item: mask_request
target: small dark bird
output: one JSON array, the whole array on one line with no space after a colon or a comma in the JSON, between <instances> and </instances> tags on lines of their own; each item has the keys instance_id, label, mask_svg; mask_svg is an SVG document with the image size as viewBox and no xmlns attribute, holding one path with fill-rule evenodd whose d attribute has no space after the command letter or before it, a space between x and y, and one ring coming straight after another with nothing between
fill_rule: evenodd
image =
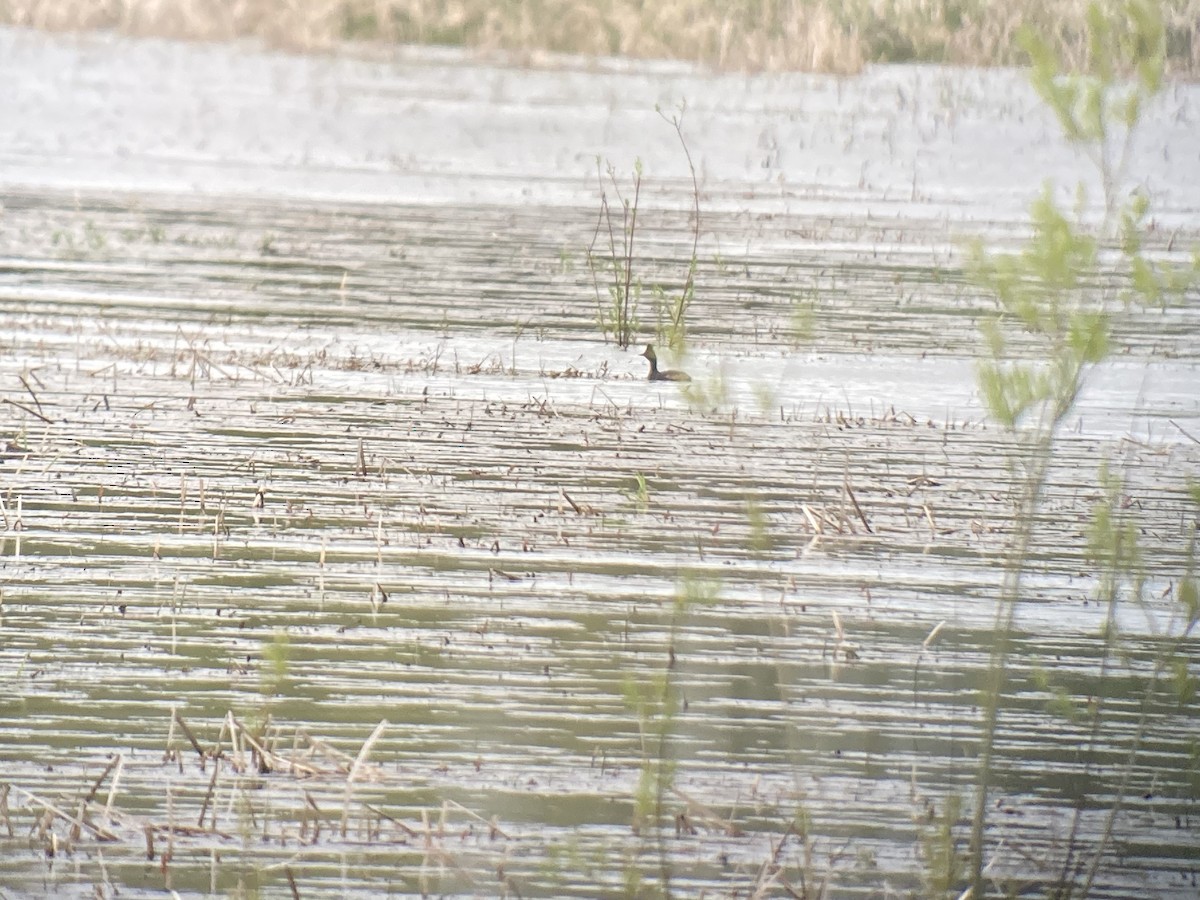
<instances>
[{"instance_id":1,"label":"small dark bird","mask_svg":"<svg viewBox=\"0 0 1200 900\"><path fill-rule=\"evenodd\" d=\"M691 382L691 378L687 373L679 370L669 370L659 371L657 359L653 345L648 345L641 355L647 359L650 365L648 380L653 381Z\"/></svg>"}]
</instances>

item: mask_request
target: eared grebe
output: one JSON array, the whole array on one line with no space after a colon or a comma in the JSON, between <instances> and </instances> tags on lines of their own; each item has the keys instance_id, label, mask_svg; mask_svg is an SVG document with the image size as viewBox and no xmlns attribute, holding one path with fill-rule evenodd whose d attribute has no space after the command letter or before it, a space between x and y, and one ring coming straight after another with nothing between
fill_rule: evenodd
<instances>
[{"instance_id":1,"label":"eared grebe","mask_svg":"<svg viewBox=\"0 0 1200 900\"><path fill-rule=\"evenodd\" d=\"M691 378L687 373L679 370L667 370L659 371L657 359L653 345L648 345L641 355L648 360L650 366L648 380L653 381L691 382Z\"/></svg>"}]
</instances>

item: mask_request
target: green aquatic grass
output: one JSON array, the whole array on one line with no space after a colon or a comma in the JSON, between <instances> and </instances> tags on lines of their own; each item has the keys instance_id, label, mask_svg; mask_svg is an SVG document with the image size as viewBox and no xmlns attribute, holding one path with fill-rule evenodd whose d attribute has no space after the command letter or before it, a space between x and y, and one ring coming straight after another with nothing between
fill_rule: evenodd
<instances>
[{"instance_id":1,"label":"green aquatic grass","mask_svg":"<svg viewBox=\"0 0 1200 900\"><path fill-rule=\"evenodd\" d=\"M597 158L597 177L600 195L600 207L594 235L586 253L596 296L598 325L605 340L612 339L622 349L628 348L635 341L640 325L637 314L643 290L641 276L635 277L635 246L643 173L641 160L635 160L628 189L624 191L615 167L610 163L602 170L601 161ZM614 214L608 191L613 194L618 212ZM605 291L601 290L601 282L605 282Z\"/></svg>"},{"instance_id":2,"label":"green aquatic grass","mask_svg":"<svg viewBox=\"0 0 1200 900\"><path fill-rule=\"evenodd\" d=\"M615 167L596 158L597 180L600 204L594 232L586 251L597 307L596 320L603 337L625 350L636 343L641 327L638 312L644 292L652 297L656 323L657 344L670 348L677 356L685 356L687 344L688 312L695 299L701 217L699 182L682 125L683 105L669 116L656 106L656 112L674 129L688 164L692 182L691 251L684 280L677 293L658 281L643 282L644 261L639 261L635 248L639 240L638 212L642 193L644 169L640 159L635 160L628 184L624 187Z\"/></svg>"}]
</instances>

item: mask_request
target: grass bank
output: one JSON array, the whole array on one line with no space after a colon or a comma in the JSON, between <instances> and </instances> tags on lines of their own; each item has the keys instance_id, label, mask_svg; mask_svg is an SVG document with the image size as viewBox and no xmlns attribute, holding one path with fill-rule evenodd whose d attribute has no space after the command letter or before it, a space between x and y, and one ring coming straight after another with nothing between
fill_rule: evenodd
<instances>
[{"instance_id":1,"label":"grass bank","mask_svg":"<svg viewBox=\"0 0 1200 900\"><path fill-rule=\"evenodd\" d=\"M1015 0L1005 3L971 0L672 0L650 4L637 0L415 0L245 0L236 4L209 0L0 0L0 23L55 30L114 29L126 34L208 40L254 37L287 49L315 50L346 42L442 44L533 55L544 50L586 55L678 59L730 70L799 70L853 72L872 62L930 62L985 66L1026 63L1013 34L1023 23L1048 36L1061 57L1084 66L1088 53L1087 0ZM1168 39L1168 68L1176 74L1200 74L1200 0L1164 0L1162 7Z\"/></svg>"}]
</instances>

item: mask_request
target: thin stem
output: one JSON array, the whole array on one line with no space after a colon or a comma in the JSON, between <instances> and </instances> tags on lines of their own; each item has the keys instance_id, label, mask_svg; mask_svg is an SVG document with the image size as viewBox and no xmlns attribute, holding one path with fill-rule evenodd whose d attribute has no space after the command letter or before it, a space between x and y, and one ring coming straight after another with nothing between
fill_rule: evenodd
<instances>
[{"instance_id":1,"label":"thin stem","mask_svg":"<svg viewBox=\"0 0 1200 900\"><path fill-rule=\"evenodd\" d=\"M634 241L635 235L637 213L640 196L641 174L639 165L635 171L634 194L632 209L627 204L628 224L626 235L625 285L623 300L623 307L621 311L622 347L628 347L632 338L632 312L630 308L631 298Z\"/></svg>"},{"instance_id":2,"label":"thin stem","mask_svg":"<svg viewBox=\"0 0 1200 900\"><path fill-rule=\"evenodd\" d=\"M1017 517L1018 529L1006 557L1004 579L996 616L995 632L984 695L984 718L970 842L972 897L983 897L983 868L984 844L1000 704L1007 678L1007 664L1016 609L1021 595L1021 587L1035 526L1035 516L1044 489L1058 427L1073 407L1084 378L1085 366L1077 357L1071 357L1061 363L1071 367L1063 383L1066 388L1045 411L1028 444L1028 467L1025 473Z\"/></svg>"}]
</instances>

